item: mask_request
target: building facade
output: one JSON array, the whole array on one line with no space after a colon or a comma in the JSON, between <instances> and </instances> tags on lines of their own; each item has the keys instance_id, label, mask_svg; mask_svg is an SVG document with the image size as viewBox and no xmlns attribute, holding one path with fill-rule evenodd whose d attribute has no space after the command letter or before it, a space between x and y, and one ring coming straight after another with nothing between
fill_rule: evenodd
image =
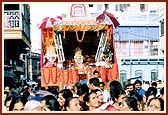
<instances>
[{"instance_id":1,"label":"building facade","mask_svg":"<svg viewBox=\"0 0 168 115\"><path fill-rule=\"evenodd\" d=\"M4 48L2 52L4 52L3 66L4 68L4 85L12 85L13 83L17 83L23 79L23 78L28 79L32 79L31 75L32 76L39 74L39 71L34 73L34 66L37 69L39 69L38 63L33 61L34 58L32 58L34 54L31 52L31 48L30 29L30 8L29 4L5 4L4 2L3 7L4 11L3 12L3 38ZM37 57L39 63L40 58L39 54L35 57ZM35 62L35 66L34 65Z\"/></svg>"},{"instance_id":2,"label":"building facade","mask_svg":"<svg viewBox=\"0 0 168 115\"><path fill-rule=\"evenodd\" d=\"M131 4L127 3L111 3L107 4L90 4L90 9L93 15L96 15L95 11L102 12L106 10L111 13L114 14L120 23L119 27L115 29L114 30L114 36L116 48L116 53L118 60L120 75L120 81L123 82L129 79L138 78L139 76L141 80L148 81L153 81L158 79L163 81L165 80L164 61L165 38L164 28L165 8L165 3L151 3L153 4L147 3L135 3Z\"/></svg>"}]
</instances>

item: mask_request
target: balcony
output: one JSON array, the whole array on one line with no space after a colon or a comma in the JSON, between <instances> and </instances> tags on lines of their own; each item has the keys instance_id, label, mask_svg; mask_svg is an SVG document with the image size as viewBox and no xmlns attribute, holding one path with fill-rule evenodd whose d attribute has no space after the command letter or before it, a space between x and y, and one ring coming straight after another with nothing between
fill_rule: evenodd
<instances>
[{"instance_id":1,"label":"balcony","mask_svg":"<svg viewBox=\"0 0 168 115\"><path fill-rule=\"evenodd\" d=\"M21 11L19 10L5 10L4 13L4 39L22 39L27 46L30 46L30 23L25 19L23 15L21 15Z\"/></svg>"},{"instance_id":2,"label":"balcony","mask_svg":"<svg viewBox=\"0 0 168 115\"><path fill-rule=\"evenodd\" d=\"M22 28L21 24L20 11L18 10L11 10L9 11L4 11L4 28L7 29L21 29Z\"/></svg>"}]
</instances>

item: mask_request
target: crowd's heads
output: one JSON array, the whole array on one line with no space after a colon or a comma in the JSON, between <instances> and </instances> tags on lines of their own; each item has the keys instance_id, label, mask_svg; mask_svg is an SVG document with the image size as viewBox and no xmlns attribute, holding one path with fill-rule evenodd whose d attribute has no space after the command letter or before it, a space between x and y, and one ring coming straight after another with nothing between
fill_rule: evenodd
<instances>
[{"instance_id":1,"label":"crowd's heads","mask_svg":"<svg viewBox=\"0 0 168 115\"><path fill-rule=\"evenodd\" d=\"M160 89L160 94L163 95L164 95L164 87Z\"/></svg>"},{"instance_id":2,"label":"crowd's heads","mask_svg":"<svg viewBox=\"0 0 168 115\"><path fill-rule=\"evenodd\" d=\"M132 83L128 83L127 85L126 83L125 90L126 90L129 95L131 91L135 90L135 88L133 84Z\"/></svg>"},{"instance_id":3,"label":"crowd's heads","mask_svg":"<svg viewBox=\"0 0 168 115\"><path fill-rule=\"evenodd\" d=\"M75 91L75 86L72 84L70 84L66 86L65 89L69 89L74 95Z\"/></svg>"},{"instance_id":4,"label":"crowd's heads","mask_svg":"<svg viewBox=\"0 0 168 115\"><path fill-rule=\"evenodd\" d=\"M150 92L150 94L154 95L155 97L157 93L157 89L153 87L150 87L146 90Z\"/></svg>"},{"instance_id":5,"label":"crowd's heads","mask_svg":"<svg viewBox=\"0 0 168 115\"><path fill-rule=\"evenodd\" d=\"M120 111L139 111L137 104L138 105L137 99L134 97L126 97L122 99L124 100L121 102Z\"/></svg>"},{"instance_id":6,"label":"crowd's heads","mask_svg":"<svg viewBox=\"0 0 168 115\"><path fill-rule=\"evenodd\" d=\"M164 100L164 87L160 89L160 96L158 96Z\"/></svg>"},{"instance_id":7,"label":"crowd's heads","mask_svg":"<svg viewBox=\"0 0 168 115\"><path fill-rule=\"evenodd\" d=\"M47 90L49 92L53 94L54 95L58 95L58 90L56 86L49 86Z\"/></svg>"},{"instance_id":8,"label":"crowd's heads","mask_svg":"<svg viewBox=\"0 0 168 115\"><path fill-rule=\"evenodd\" d=\"M65 89L61 90L58 94L58 101L61 107L63 107L66 99L67 99L73 96L72 92L68 89Z\"/></svg>"},{"instance_id":9,"label":"crowd's heads","mask_svg":"<svg viewBox=\"0 0 168 115\"><path fill-rule=\"evenodd\" d=\"M41 102L33 100L29 100L31 101L27 101L26 105L25 103L24 111L42 111L42 106Z\"/></svg>"},{"instance_id":10,"label":"crowd's heads","mask_svg":"<svg viewBox=\"0 0 168 115\"><path fill-rule=\"evenodd\" d=\"M60 111L61 109L61 108L58 101L57 101L56 97L55 97L52 95L48 95L44 97L43 98L41 102L43 106L43 110L46 111Z\"/></svg>"},{"instance_id":11,"label":"crowd's heads","mask_svg":"<svg viewBox=\"0 0 168 115\"><path fill-rule=\"evenodd\" d=\"M156 82L152 82L151 85L152 87L157 88L157 83Z\"/></svg>"},{"instance_id":12,"label":"crowd's heads","mask_svg":"<svg viewBox=\"0 0 168 115\"><path fill-rule=\"evenodd\" d=\"M27 98L21 95L17 95L13 96L9 107L9 111L23 111L24 109L24 107L27 101Z\"/></svg>"},{"instance_id":13,"label":"crowd's heads","mask_svg":"<svg viewBox=\"0 0 168 115\"><path fill-rule=\"evenodd\" d=\"M145 93L144 100L147 104L151 98L156 97L157 91L157 89L153 87L149 87L147 91Z\"/></svg>"},{"instance_id":14,"label":"crowd's heads","mask_svg":"<svg viewBox=\"0 0 168 115\"><path fill-rule=\"evenodd\" d=\"M97 95L93 89L92 91L86 94L83 99L84 103L84 107L83 110L86 111L90 110L94 108L98 107L99 104L98 101Z\"/></svg>"},{"instance_id":15,"label":"crowd's heads","mask_svg":"<svg viewBox=\"0 0 168 115\"><path fill-rule=\"evenodd\" d=\"M14 96L15 95L10 95L7 97L6 98L4 102L4 106L5 105L7 111L9 111L10 104L12 100L12 99Z\"/></svg>"},{"instance_id":16,"label":"crowd's heads","mask_svg":"<svg viewBox=\"0 0 168 115\"><path fill-rule=\"evenodd\" d=\"M140 80L136 80L134 83L135 88L136 90L140 90L142 87L142 81Z\"/></svg>"},{"instance_id":17,"label":"crowd's heads","mask_svg":"<svg viewBox=\"0 0 168 115\"><path fill-rule=\"evenodd\" d=\"M120 82L116 80L112 80L114 81L110 82L110 90L118 90L123 89L123 88Z\"/></svg>"},{"instance_id":18,"label":"crowd's heads","mask_svg":"<svg viewBox=\"0 0 168 115\"><path fill-rule=\"evenodd\" d=\"M164 111L164 100L160 98L154 97L150 99L148 103L148 111Z\"/></svg>"},{"instance_id":19,"label":"crowd's heads","mask_svg":"<svg viewBox=\"0 0 168 115\"><path fill-rule=\"evenodd\" d=\"M93 78L89 79L89 87L92 91L93 89L94 91L95 87L99 87L100 82L98 78Z\"/></svg>"},{"instance_id":20,"label":"crowd's heads","mask_svg":"<svg viewBox=\"0 0 168 115\"><path fill-rule=\"evenodd\" d=\"M10 92L10 87L9 86L5 86L4 91Z\"/></svg>"},{"instance_id":21,"label":"crowd's heads","mask_svg":"<svg viewBox=\"0 0 168 115\"><path fill-rule=\"evenodd\" d=\"M103 91L105 86L105 83L104 82L100 82L99 84L99 88Z\"/></svg>"},{"instance_id":22,"label":"crowd's heads","mask_svg":"<svg viewBox=\"0 0 168 115\"><path fill-rule=\"evenodd\" d=\"M93 74L99 74L99 71L95 70L94 69Z\"/></svg>"},{"instance_id":23,"label":"crowd's heads","mask_svg":"<svg viewBox=\"0 0 168 115\"><path fill-rule=\"evenodd\" d=\"M113 80L112 82L110 82L110 96L111 96L111 98L114 98L115 95L118 94L118 91L120 91L123 90L121 83L118 81L117 80ZM124 91L125 92L125 91ZM117 92L117 93L116 93Z\"/></svg>"},{"instance_id":24,"label":"crowd's heads","mask_svg":"<svg viewBox=\"0 0 168 115\"><path fill-rule=\"evenodd\" d=\"M9 92L5 91L4 92L4 99L5 99L9 96Z\"/></svg>"},{"instance_id":25,"label":"crowd's heads","mask_svg":"<svg viewBox=\"0 0 168 115\"><path fill-rule=\"evenodd\" d=\"M96 92L98 100L99 103L102 104L104 99L104 97L101 89L95 89L94 91Z\"/></svg>"},{"instance_id":26,"label":"crowd's heads","mask_svg":"<svg viewBox=\"0 0 168 115\"><path fill-rule=\"evenodd\" d=\"M67 99L66 100L64 106L65 109L63 110L68 111L81 111L82 107L81 109L80 103L78 97L71 97Z\"/></svg>"},{"instance_id":27,"label":"crowd's heads","mask_svg":"<svg viewBox=\"0 0 168 115\"><path fill-rule=\"evenodd\" d=\"M98 78L99 76L99 71L95 70L93 72L93 77L94 77Z\"/></svg>"},{"instance_id":28,"label":"crowd's heads","mask_svg":"<svg viewBox=\"0 0 168 115\"><path fill-rule=\"evenodd\" d=\"M121 102L123 97L127 96L126 95L125 91L122 89L120 90L110 90L110 94L111 98L114 102Z\"/></svg>"},{"instance_id":29,"label":"crowd's heads","mask_svg":"<svg viewBox=\"0 0 168 115\"><path fill-rule=\"evenodd\" d=\"M89 91L89 87L85 84L81 85L79 88L78 86L77 95L79 95L80 96L88 93Z\"/></svg>"}]
</instances>

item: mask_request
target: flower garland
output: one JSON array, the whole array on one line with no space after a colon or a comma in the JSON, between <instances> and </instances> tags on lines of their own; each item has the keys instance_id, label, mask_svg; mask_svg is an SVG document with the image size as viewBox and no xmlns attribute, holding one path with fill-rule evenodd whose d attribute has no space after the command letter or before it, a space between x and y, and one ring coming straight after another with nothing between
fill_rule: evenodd
<instances>
[{"instance_id":1,"label":"flower garland","mask_svg":"<svg viewBox=\"0 0 168 115\"><path fill-rule=\"evenodd\" d=\"M66 26L66 24L63 24L62 27L64 33L63 37L65 40L65 31L68 31L69 30L69 26Z\"/></svg>"},{"instance_id":2,"label":"flower garland","mask_svg":"<svg viewBox=\"0 0 168 115\"><path fill-rule=\"evenodd\" d=\"M84 38L85 34L85 31L86 25L84 25L83 30L83 34L81 39L79 41L78 32L80 28L81 30L81 23L78 28L78 26L76 26L76 38L78 42L82 42Z\"/></svg>"},{"instance_id":3,"label":"flower garland","mask_svg":"<svg viewBox=\"0 0 168 115\"><path fill-rule=\"evenodd\" d=\"M55 73L55 75L53 75L53 71L49 70L51 74L52 73L51 75L51 79L53 84L56 84L57 83L57 68L52 68L52 70L54 69L56 69L54 72ZM55 77L53 78L53 77ZM55 78L55 79L54 78Z\"/></svg>"},{"instance_id":4,"label":"flower garland","mask_svg":"<svg viewBox=\"0 0 168 115\"><path fill-rule=\"evenodd\" d=\"M50 81L50 75L48 71L46 72L45 70L49 68L43 68L42 71L43 76L42 74L43 78L43 80L46 85L48 85ZM48 77L48 78L47 82L46 79L45 75L49 76Z\"/></svg>"},{"instance_id":5,"label":"flower garland","mask_svg":"<svg viewBox=\"0 0 168 115\"><path fill-rule=\"evenodd\" d=\"M106 24L99 24L98 22L98 24L93 21L87 21L83 22L79 21L80 22L74 22L71 24L67 22L66 21L63 25L62 23L62 26L54 26L54 29L57 30L62 30L63 32L63 37L65 40L65 32L68 31L75 31L76 33L76 38L78 42L82 42L84 38L85 34L85 31L96 30L97 30L97 36L99 36L99 30L108 29L108 25ZM83 31L83 34L81 39L79 39L78 32L79 30Z\"/></svg>"},{"instance_id":6,"label":"flower garland","mask_svg":"<svg viewBox=\"0 0 168 115\"><path fill-rule=\"evenodd\" d=\"M99 30L108 29L108 25L107 24L103 24L95 23L92 21L87 21L83 22L79 21L81 22L76 22L70 23L66 22L63 24L61 25L63 26L54 26L54 29L57 30L62 31L60 30L64 31L65 34L65 31L75 31L76 29L80 30L84 30L85 29L85 31L95 30ZM85 28L83 28L84 26Z\"/></svg>"}]
</instances>

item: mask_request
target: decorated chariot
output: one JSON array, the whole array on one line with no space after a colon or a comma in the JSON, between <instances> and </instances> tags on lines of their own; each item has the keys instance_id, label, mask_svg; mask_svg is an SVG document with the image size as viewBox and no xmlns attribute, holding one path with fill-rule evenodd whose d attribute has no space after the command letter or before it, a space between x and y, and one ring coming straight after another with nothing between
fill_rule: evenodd
<instances>
[{"instance_id":1,"label":"decorated chariot","mask_svg":"<svg viewBox=\"0 0 168 115\"><path fill-rule=\"evenodd\" d=\"M41 52L41 86L57 86L61 84L74 84L83 80L88 80L92 75L94 70L99 71L101 78L103 82L109 82L113 80L119 80L119 75L115 47L113 35L113 31L119 24L117 20L115 19L114 15L105 11L103 13L93 17L89 12L86 4L71 4L68 11L69 11L66 17L58 16L54 18L47 17L42 20L38 25L41 30L41 39L42 43Z\"/></svg>"}]
</instances>

